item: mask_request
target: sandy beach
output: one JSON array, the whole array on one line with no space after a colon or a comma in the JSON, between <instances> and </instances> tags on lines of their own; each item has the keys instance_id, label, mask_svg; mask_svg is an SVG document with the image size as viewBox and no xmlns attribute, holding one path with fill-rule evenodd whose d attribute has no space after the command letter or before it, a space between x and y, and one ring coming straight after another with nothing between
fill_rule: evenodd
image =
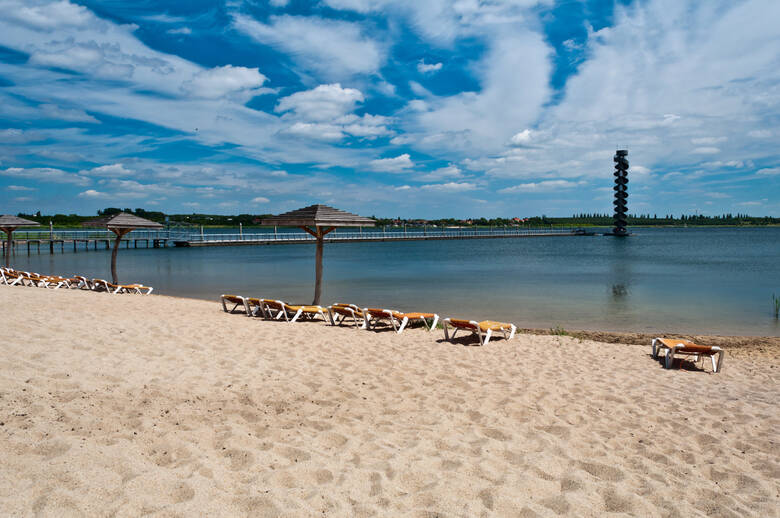
<instances>
[{"instance_id":1,"label":"sandy beach","mask_svg":"<svg viewBox=\"0 0 780 518\"><path fill-rule=\"evenodd\" d=\"M484 347L444 342L442 331L371 332L312 323L269 322L223 313L218 303L158 296L109 295L87 292L0 286L4 335L0 360L0 514L7 516L387 516L433 517L516 516L778 516L780 507L780 344L776 338L728 349L723 371L667 370L651 358L648 344L602 343L575 337L520 334L512 341L496 340Z\"/></svg>"}]
</instances>

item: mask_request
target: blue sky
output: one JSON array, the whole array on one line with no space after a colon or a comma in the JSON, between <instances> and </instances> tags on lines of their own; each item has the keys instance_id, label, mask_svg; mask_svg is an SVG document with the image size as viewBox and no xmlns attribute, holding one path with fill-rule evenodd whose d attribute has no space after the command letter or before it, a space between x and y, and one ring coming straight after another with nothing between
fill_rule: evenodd
<instances>
[{"instance_id":1,"label":"blue sky","mask_svg":"<svg viewBox=\"0 0 780 518\"><path fill-rule=\"evenodd\" d=\"M611 211L612 154L618 146L630 149L629 209L638 213L723 213L780 215L780 1L648 0L639 2L515 0L323 0L136 1L0 0L0 213L37 211L89 214L109 205L171 212L273 213L321 202L366 215L417 217L528 216Z\"/></svg>"}]
</instances>

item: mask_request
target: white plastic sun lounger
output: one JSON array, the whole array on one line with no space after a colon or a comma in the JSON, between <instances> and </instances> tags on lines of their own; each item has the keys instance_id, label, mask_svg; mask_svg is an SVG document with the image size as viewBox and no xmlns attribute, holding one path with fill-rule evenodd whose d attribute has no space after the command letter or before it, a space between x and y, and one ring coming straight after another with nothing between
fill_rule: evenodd
<instances>
[{"instance_id":1,"label":"white plastic sun lounger","mask_svg":"<svg viewBox=\"0 0 780 518\"><path fill-rule=\"evenodd\" d=\"M19 272L6 268L2 268L0 271L0 276L5 284L10 286L14 286L18 284L24 287L25 283L25 277Z\"/></svg>"},{"instance_id":2,"label":"white plastic sun lounger","mask_svg":"<svg viewBox=\"0 0 780 518\"><path fill-rule=\"evenodd\" d=\"M325 314L326 310L322 306L316 305L291 305L279 300L267 299L261 299L264 307L267 318L271 318L279 320L283 317L288 323L293 323L302 318L308 318L312 319L319 315L326 323L328 319Z\"/></svg>"},{"instance_id":3,"label":"white plastic sun lounger","mask_svg":"<svg viewBox=\"0 0 780 518\"><path fill-rule=\"evenodd\" d=\"M248 316L259 316L266 317L263 303L262 299L250 297L245 297L245 305Z\"/></svg>"},{"instance_id":4,"label":"white plastic sun lounger","mask_svg":"<svg viewBox=\"0 0 780 518\"><path fill-rule=\"evenodd\" d=\"M362 311L366 317L366 328L371 329L373 323L374 328L377 322L382 321L388 321L398 334L402 333L410 321L422 321L429 332L435 328L439 318L438 314L415 312L405 313L393 310L370 308L366 308ZM432 323L429 327L427 321L432 319Z\"/></svg>"},{"instance_id":5,"label":"white plastic sun lounger","mask_svg":"<svg viewBox=\"0 0 780 518\"><path fill-rule=\"evenodd\" d=\"M693 357L693 361L697 362L707 355L711 360L713 373L721 372L724 355L724 351L719 346L708 346L698 345L692 342L686 340L673 338L655 338L652 342L652 358L657 359L662 349L666 351L665 360L665 368L670 369L673 364L675 356L688 356Z\"/></svg>"},{"instance_id":6,"label":"white plastic sun lounger","mask_svg":"<svg viewBox=\"0 0 780 518\"><path fill-rule=\"evenodd\" d=\"M224 312L229 313L235 313L237 308L241 308L240 312L244 312L245 314L249 314L249 310L246 301L246 299L242 296L226 294L222 294L220 299ZM228 310L228 304L233 304L232 308Z\"/></svg>"},{"instance_id":7,"label":"white plastic sun lounger","mask_svg":"<svg viewBox=\"0 0 780 518\"><path fill-rule=\"evenodd\" d=\"M487 345L493 332L501 332L507 340L511 340L514 336L516 332L516 325L509 323L505 323L493 321L484 321L480 322L469 320L446 318L443 322L443 327L446 341L454 338L458 330L465 330L477 335L479 339L480 345ZM448 330L449 326L454 329L450 337Z\"/></svg>"},{"instance_id":8,"label":"white plastic sun lounger","mask_svg":"<svg viewBox=\"0 0 780 518\"><path fill-rule=\"evenodd\" d=\"M365 328L366 324L365 316L363 310L358 306L353 304L335 303L327 308L331 324L335 326L342 324L350 318L356 328Z\"/></svg>"}]
</instances>

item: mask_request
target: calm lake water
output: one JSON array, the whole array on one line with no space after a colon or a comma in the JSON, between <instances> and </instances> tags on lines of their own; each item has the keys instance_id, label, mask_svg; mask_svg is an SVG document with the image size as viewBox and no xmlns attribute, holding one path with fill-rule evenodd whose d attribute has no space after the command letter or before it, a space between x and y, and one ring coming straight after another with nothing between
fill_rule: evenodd
<instances>
[{"instance_id":1,"label":"calm lake water","mask_svg":"<svg viewBox=\"0 0 780 518\"><path fill-rule=\"evenodd\" d=\"M631 237L622 239L601 236L435 241L396 243L337 243L325 245L323 303L352 302L360 305L436 312L443 316L507 320L524 327L563 327L569 329L686 332L780 336L780 325L773 317L771 294L780 292L780 228L651 229L635 228ZM277 245L197 248L121 249L119 253L119 280L154 285L156 293L215 300L223 293L281 299L294 303L311 303L314 274L314 245ZM16 267L44 273L79 274L109 279L109 251L27 254L21 251L13 262Z\"/></svg>"}]
</instances>

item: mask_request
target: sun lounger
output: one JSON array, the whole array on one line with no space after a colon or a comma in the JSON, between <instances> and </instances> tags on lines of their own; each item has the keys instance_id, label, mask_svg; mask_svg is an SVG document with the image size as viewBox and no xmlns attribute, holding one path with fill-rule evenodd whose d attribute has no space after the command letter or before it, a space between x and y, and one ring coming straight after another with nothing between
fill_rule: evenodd
<instances>
[{"instance_id":1,"label":"sun lounger","mask_svg":"<svg viewBox=\"0 0 780 518\"><path fill-rule=\"evenodd\" d=\"M57 289L63 286L67 286L69 284L67 279L62 277L41 275L37 273L23 272L23 275L30 285L38 287Z\"/></svg>"},{"instance_id":2,"label":"sun lounger","mask_svg":"<svg viewBox=\"0 0 780 518\"><path fill-rule=\"evenodd\" d=\"M355 327L365 328L366 322L363 310L356 305L350 304L337 303L327 307L331 325L339 325L350 319L351 319Z\"/></svg>"},{"instance_id":3,"label":"sun lounger","mask_svg":"<svg viewBox=\"0 0 780 518\"><path fill-rule=\"evenodd\" d=\"M70 280L70 288L75 289L85 289L92 290L92 286L90 280L83 276L78 275L74 275Z\"/></svg>"},{"instance_id":4,"label":"sun lounger","mask_svg":"<svg viewBox=\"0 0 780 518\"><path fill-rule=\"evenodd\" d=\"M247 313L248 316L257 316L259 315L265 317L265 312L263 304L262 299L256 298L248 297L244 299Z\"/></svg>"},{"instance_id":5,"label":"sun lounger","mask_svg":"<svg viewBox=\"0 0 780 518\"><path fill-rule=\"evenodd\" d=\"M69 288L70 286L70 279L58 276L45 276L40 279L39 283L40 286L53 289L58 289L63 286Z\"/></svg>"},{"instance_id":6,"label":"sun lounger","mask_svg":"<svg viewBox=\"0 0 780 518\"><path fill-rule=\"evenodd\" d=\"M11 269L4 268L0 270L0 277L5 284L11 286L17 285L25 286L25 277L21 273Z\"/></svg>"},{"instance_id":7,"label":"sun lounger","mask_svg":"<svg viewBox=\"0 0 780 518\"><path fill-rule=\"evenodd\" d=\"M365 308L363 311L367 317L366 322L366 328L371 330L372 322L374 326L380 321L388 321L396 332L399 334L403 331L409 322L414 321L422 321L429 331L433 330L438 322L439 316L434 313L423 313L417 312L405 313L393 310L370 308ZM431 327L428 326L427 320L432 320Z\"/></svg>"},{"instance_id":8,"label":"sun lounger","mask_svg":"<svg viewBox=\"0 0 780 518\"><path fill-rule=\"evenodd\" d=\"M110 293L112 291L109 287L110 283L103 279L95 278L91 280L92 290L95 291L105 291Z\"/></svg>"},{"instance_id":9,"label":"sun lounger","mask_svg":"<svg viewBox=\"0 0 780 518\"><path fill-rule=\"evenodd\" d=\"M262 311L264 318L269 319L275 319L282 318L283 315L280 313L284 312L284 302L271 299L260 299L262 306Z\"/></svg>"},{"instance_id":10,"label":"sun lounger","mask_svg":"<svg viewBox=\"0 0 780 518\"><path fill-rule=\"evenodd\" d=\"M120 293L131 293L148 295L153 291L153 287L146 286L141 284L131 284L127 285L120 285L121 290Z\"/></svg>"},{"instance_id":11,"label":"sun lounger","mask_svg":"<svg viewBox=\"0 0 780 518\"><path fill-rule=\"evenodd\" d=\"M234 313L236 309L240 307L242 312L249 314L247 309L246 300L244 297L235 295L223 294L221 297L221 303L224 311L228 313ZM228 311L228 304L233 304L233 307Z\"/></svg>"},{"instance_id":12,"label":"sun lounger","mask_svg":"<svg viewBox=\"0 0 780 518\"><path fill-rule=\"evenodd\" d=\"M300 318L308 318L312 319L318 315L322 317L323 321L327 321L325 314L326 309L318 305L290 305L282 301L269 299L261 299L268 318L273 318L278 320L283 317L289 323L295 322Z\"/></svg>"},{"instance_id":13,"label":"sun lounger","mask_svg":"<svg viewBox=\"0 0 780 518\"><path fill-rule=\"evenodd\" d=\"M447 318L442 322L446 341L454 338L458 330L465 330L477 335L481 345L487 345L491 337L494 332L501 332L507 340L513 339L516 331L516 326L510 323L505 323L493 321L486 321L478 322L470 320ZM447 327L452 327L453 331L450 337Z\"/></svg>"},{"instance_id":14,"label":"sun lounger","mask_svg":"<svg viewBox=\"0 0 780 518\"><path fill-rule=\"evenodd\" d=\"M43 278L40 274L33 272L28 272L24 271L20 272L28 286L43 287L42 282Z\"/></svg>"},{"instance_id":15,"label":"sun lounger","mask_svg":"<svg viewBox=\"0 0 780 518\"><path fill-rule=\"evenodd\" d=\"M112 294L131 293L144 294L145 289L145 294L149 294L153 291L152 287L141 285L143 284L128 284L124 285L118 284L114 284L103 279L92 279L92 289L95 291L104 291Z\"/></svg>"},{"instance_id":16,"label":"sun lounger","mask_svg":"<svg viewBox=\"0 0 780 518\"><path fill-rule=\"evenodd\" d=\"M721 372L723 362L724 352L720 347L699 345L686 340L673 338L655 338L652 342L652 358L657 359L662 349L666 351L665 360L665 368L671 368L672 367L675 356L686 356L693 357L693 361L697 362L705 356L710 357L714 373Z\"/></svg>"}]
</instances>

